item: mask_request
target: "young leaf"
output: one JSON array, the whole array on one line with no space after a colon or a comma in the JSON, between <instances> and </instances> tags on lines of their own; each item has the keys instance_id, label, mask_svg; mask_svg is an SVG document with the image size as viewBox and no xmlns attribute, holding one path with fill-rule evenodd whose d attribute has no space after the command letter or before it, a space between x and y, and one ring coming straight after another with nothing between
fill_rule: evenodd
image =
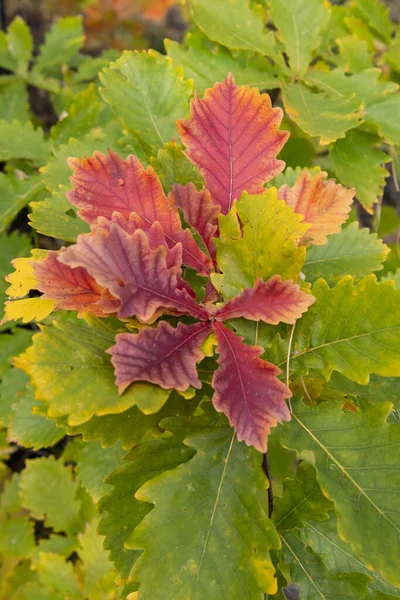
<instances>
[{"instance_id":1,"label":"young leaf","mask_svg":"<svg viewBox=\"0 0 400 600\"><path fill-rule=\"evenodd\" d=\"M242 342L243 338L237 336L221 323L215 322L213 326L218 343L219 365L213 376L212 385L215 391L213 398L213 403L217 411L225 413L230 423L235 429L239 441L244 440L248 445L252 445L261 452L266 452L267 440L270 429L282 421L290 419L290 413L284 401L291 397L291 392L277 377L281 371L271 363L262 360L258 357L264 352L260 346L248 346Z\"/></svg>"},{"instance_id":2,"label":"young leaf","mask_svg":"<svg viewBox=\"0 0 400 600\"><path fill-rule=\"evenodd\" d=\"M8 27L7 40L6 44L11 55L13 64L9 65L5 64L5 67L23 74L27 73L33 49L33 40L28 26L21 17L17 16Z\"/></svg>"},{"instance_id":3,"label":"young leaf","mask_svg":"<svg viewBox=\"0 0 400 600\"><path fill-rule=\"evenodd\" d=\"M335 504L340 536L350 543L355 553L372 569L376 569L391 583L398 586L400 580L396 557L399 546L399 533L400 525L397 508L397 492L399 481L400 433L397 426L387 424L386 419L392 410L389 403L373 405L368 411L344 413L341 404L335 401L328 401L308 409L299 402L295 404L291 423L284 428L284 445L299 452L309 462L314 462L318 475L318 479L324 492Z\"/></svg>"},{"instance_id":4,"label":"young leaf","mask_svg":"<svg viewBox=\"0 0 400 600\"><path fill-rule=\"evenodd\" d=\"M221 600L221 593L233 600L243 599L244 595L258 599L264 592L273 594L278 590L273 567L269 557L269 550L279 547L278 536L257 499L257 491L265 490L266 482L260 467L260 457L255 451L236 441L231 429L223 426L186 438L185 443L197 452L192 460L149 481L135 494L140 500L153 503L155 507L136 528L130 544L145 551L134 567L133 578L140 582L138 600L165 598L165 588L170 598L187 597L198 599L206 596L210 600ZM157 570L149 567L156 562Z\"/></svg>"},{"instance_id":5,"label":"young leaf","mask_svg":"<svg viewBox=\"0 0 400 600\"><path fill-rule=\"evenodd\" d=\"M217 321L243 317L250 320L261 321L275 325L281 322L293 324L316 300L300 289L299 285L295 284L290 280L283 281L279 275L275 275L265 282L258 278L252 288L247 288L239 295L230 300L222 307L218 309L215 315Z\"/></svg>"},{"instance_id":6,"label":"young leaf","mask_svg":"<svg viewBox=\"0 0 400 600\"><path fill-rule=\"evenodd\" d=\"M115 342L115 330L107 323L91 318L86 323L80 319L58 317L53 320L52 324L41 328L42 332L34 336L33 345L23 354L14 360L14 364L28 373L36 390L36 398L48 403L48 414L51 419L69 414L68 423L73 426L86 422L94 415L114 414L122 412L136 404L141 407L152 406L162 406L170 393L144 382L137 383L121 397L118 396L111 363L104 351Z\"/></svg>"},{"instance_id":7,"label":"young leaf","mask_svg":"<svg viewBox=\"0 0 400 600\"><path fill-rule=\"evenodd\" d=\"M205 187L198 192L193 183L189 183L184 187L176 182L173 186L170 200L173 206L176 206L182 210L184 217L188 224L192 226L199 235L203 243L207 249L211 257L215 257L215 246L212 238L217 236L218 226L217 221L220 211L220 206L214 203L209 192Z\"/></svg>"},{"instance_id":8,"label":"young leaf","mask_svg":"<svg viewBox=\"0 0 400 600\"><path fill-rule=\"evenodd\" d=\"M62 18L55 22L45 36L45 40L39 49L39 54L36 58L33 73L39 73L43 71L52 73L54 68L69 62L70 59L75 56L82 46L85 40L81 16L75 16Z\"/></svg>"},{"instance_id":9,"label":"young leaf","mask_svg":"<svg viewBox=\"0 0 400 600\"><path fill-rule=\"evenodd\" d=\"M34 129L32 123L29 121L23 124L15 120L9 122L2 120L0 122L0 137L3 141L0 151L0 160L5 161L13 159L24 159L29 160L39 166L44 164L48 161L50 154L50 145L45 141L42 129Z\"/></svg>"},{"instance_id":10,"label":"young leaf","mask_svg":"<svg viewBox=\"0 0 400 600\"><path fill-rule=\"evenodd\" d=\"M328 242L323 246L311 246L307 251L306 260L302 268L307 280L313 283L319 278L323 278L329 283L335 283L345 274L351 275L357 280L375 271L379 271L383 268L382 264L390 251L375 234L371 234L367 228L359 229L358 222L353 222L339 233L328 236Z\"/></svg>"},{"instance_id":11,"label":"young leaf","mask_svg":"<svg viewBox=\"0 0 400 600\"><path fill-rule=\"evenodd\" d=\"M354 285L351 276L343 277L332 290L321 278L314 285L311 293L318 299L298 324L295 333L295 351L290 358L291 368L317 369L328 379L333 370L341 372L348 378L361 384L367 384L371 373L389 377L398 375L400 366L400 316L393 308L397 304L400 294L400 290L395 290L392 282L378 283L374 275L370 275Z\"/></svg>"},{"instance_id":12,"label":"young leaf","mask_svg":"<svg viewBox=\"0 0 400 600\"><path fill-rule=\"evenodd\" d=\"M14 517L2 518L0 522L0 554L4 557L15 559L20 559L29 557L34 548L34 523L23 516L16 516Z\"/></svg>"},{"instance_id":13,"label":"young leaf","mask_svg":"<svg viewBox=\"0 0 400 600\"><path fill-rule=\"evenodd\" d=\"M330 11L324 0L290 0L287 3L282 0L269 0L271 15L273 21L278 30L277 34L278 38L284 43L286 52L289 58L290 68L295 77L299 77L305 73L311 60L313 51L318 46L322 29L324 28L330 16Z\"/></svg>"},{"instance_id":14,"label":"young leaf","mask_svg":"<svg viewBox=\"0 0 400 600\"><path fill-rule=\"evenodd\" d=\"M189 326L179 322L176 330L165 321L161 321L155 329L151 328L144 329L138 334L123 333L116 336L116 344L108 351L112 356L111 361L115 369L116 383L120 394L134 381L146 381L157 384L166 389L174 389L185 392L189 387L200 388L201 384L197 374L196 364L204 358L204 354L200 348L210 333L210 327L208 323L196 323Z\"/></svg>"},{"instance_id":15,"label":"young leaf","mask_svg":"<svg viewBox=\"0 0 400 600\"><path fill-rule=\"evenodd\" d=\"M151 323L161 314L167 310L191 315L202 320L208 319L208 312L199 306L188 291L189 287L184 285L181 275L182 252L180 243L171 250L160 244L153 249L145 232L139 228L131 235L116 223L111 223L108 229L99 227L94 234L80 237L76 245L59 254L59 259L72 268L81 267L85 268L98 284L108 289L114 297L120 300L119 317L135 316L143 322Z\"/></svg>"},{"instance_id":16,"label":"young leaf","mask_svg":"<svg viewBox=\"0 0 400 600\"><path fill-rule=\"evenodd\" d=\"M106 290L100 287L84 268L78 267L73 269L59 261L58 257L62 256L63 252L50 252L44 260L33 264L34 271L38 282L36 288L43 293L42 299L55 300L56 307L67 310L84 311L99 316L104 316L108 313L118 311L120 302Z\"/></svg>"},{"instance_id":17,"label":"young leaf","mask_svg":"<svg viewBox=\"0 0 400 600\"><path fill-rule=\"evenodd\" d=\"M95 504L112 488L104 481L111 473L122 465L122 458L125 453L119 441L117 443L107 448L102 448L100 442L85 444L77 461L76 469L78 479L91 497Z\"/></svg>"},{"instance_id":18,"label":"young leaf","mask_svg":"<svg viewBox=\"0 0 400 600\"><path fill-rule=\"evenodd\" d=\"M398 114L400 107L400 94L396 93L386 97L386 98L369 106L365 119L366 123L373 125L378 131L381 136L385 138L385 140L393 144L400 145L400 123L395 119L393 120L392 115Z\"/></svg>"},{"instance_id":19,"label":"young leaf","mask_svg":"<svg viewBox=\"0 0 400 600\"><path fill-rule=\"evenodd\" d=\"M175 183L185 186L190 183L194 184L197 189L203 188L203 181L201 175L197 169L187 158L184 154L181 146L175 142L167 142L165 146L158 151L157 156L150 158L150 163L160 180L165 194L169 193Z\"/></svg>"},{"instance_id":20,"label":"young leaf","mask_svg":"<svg viewBox=\"0 0 400 600\"><path fill-rule=\"evenodd\" d=\"M356 196L358 200L368 212L372 213L373 206L382 194L385 180L390 175L384 166L389 160L388 155L375 148L378 142L376 137L368 133L356 130L348 131L345 139L338 140L330 149L330 154L336 174L340 181L355 188Z\"/></svg>"},{"instance_id":21,"label":"young leaf","mask_svg":"<svg viewBox=\"0 0 400 600\"><path fill-rule=\"evenodd\" d=\"M320 143L325 145L335 141L339 138L345 137L345 132L359 125L362 117L361 102L355 98L345 99L340 102L322 93L314 93L301 83L291 83L285 85L282 90L285 109L289 115L300 128L311 136L320 136Z\"/></svg>"},{"instance_id":22,"label":"young leaf","mask_svg":"<svg viewBox=\"0 0 400 600\"><path fill-rule=\"evenodd\" d=\"M382 37L386 42L390 41L392 29L392 24L390 20L389 11L387 7L383 3L378 0L357 0L355 6L357 15L358 12L368 23L372 29L382 36Z\"/></svg>"},{"instance_id":23,"label":"young leaf","mask_svg":"<svg viewBox=\"0 0 400 600\"><path fill-rule=\"evenodd\" d=\"M353 200L354 190L345 188L331 180L325 181L327 172L320 172L312 176L308 170L302 171L292 188L286 184L279 188L278 195L297 213L303 215L305 223L310 223L310 227L303 238L302 243L307 246L311 244L322 245L327 242L327 235L340 231L340 227L347 218Z\"/></svg>"},{"instance_id":24,"label":"young leaf","mask_svg":"<svg viewBox=\"0 0 400 600\"><path fill-rule=\"evenodd\" d=\"M217 261L222 274L212 274L211 278L213 283L225 300L230 300L245 289L253 286L258 278L266 280L278 273L284 280L296 278L304 262L306 251L304 247L299 246L301 240L310 225L302 222L303 217L295 213L284 201L278 198L276 188L272 188L256 196L245 194L238 200L230 213L219 218L220 239L215 240L217 251Z\"/></svg>"},{"instance_id":25,"label":"young leaf","mask_svg":"<svg viewBox=\"0 0 400 600\"><path fill-rule=\"evenodd\" d=\"M21 476L20 488L24 507L30 510L35 519L44 519L47 526L53 527L55 531L76 532L80 503L76 498L77 485L72 481L71 470L63 465L61 461L57 460L53 457L45 457L27 461L27 465Z\"/></svg>"},{"instance_id":26,"label":"young leaf","mask_svg":"<svg viewBox=\"0 0 400 600\"><path fill-rule=\"evenodd\" d=\"M41 584L47 586L51 589L60 593L65 598L73 600L77 600L82 598L78 582L73 566L72 562L66 562L64 558L54 553L48 553L42 552L39 556L39 560L35 567L38 573Z\"/></svg>"},{"instance_id":27,"label":"young leaf","mask_svg":"<svg viewBox=\"0 0 400 600\"><path fill-rule=\"evenodd\" d=\"M234 201L239 198L244 190L252 194L262 193L264 184L283 170L285 164L275 158L285 143L289 134L279 129L283 114L281 108L272 108L270 97L266 94L260 94L258 89L245 86L237 87L231 73L222 83L215 84L213 88L206 90L202 100L197 96L191 102L191 117L189 121L179 120L177 125L180 136L186 147L186 153L189 158L199 169L214 201L220 204L222 213L229 213Z\"/></svg>"},{"instance_id":28,"label":"young leaf","mask_svg":"<svg viewBox=\"0 0 400 600\"><path fill-rule=\"evenodd\" d=\"M219 0L215 2L211 0L189 0L189 5L195 22L209 38L231 49L238 49L247 50L271 57L275 55L275 39L272 32L266 33L264 21L261 14L249 6L249 0L244 0L238 3L227 0Z\"/></svg>"},{"instance_id":29,"label":"young leaf","mask_svg":"<svg viewBox=\"0 0 400 600\"><path fill-rule=\"evenodd\" d=\"M147 53L130 52L125 51L117 61L113 63L99 75L104 86L101 90L102 96L115 112L118 117L123 119L126 125L132 130L154 150L161 147L175 135L175 123L177 119L188 112L189 104L189 98L192 92L193 82L183 80L183 72L181 68L173 69L170 59L151 50Z\"/></svg>"},{"instance_id":30,"label":"young leaf","mask_svg":"<svg viewBox=\"0 0 400 600\"><path fill-rule=\"evenodd\" d=\"M107 590L107 576L113 569L112 563L109 561L106 550L103 547L104 537L97 534L98 519L94 518L91 522L86 524L84 532L78 534L79 542L79 556L83 563L84 581L83 593L90 599L97 589L98 584L101 584L101 592Z\"/></svg>"},{"instance_id":31,"label":"young leaf","mask_svg":"<svg viewBox=\"0 0 400 600\"><path fill-rule=\"evenodd\" d=\"M92 158L78 159L70 159L69 164L74 172L72 179L74 190L68 193L69 200L80 209L78 215L91 224L95 224L99 216L110 219L116 210L128 220L132 212L139 217L142 228L147 229L157 220L161 225L170 248L179 242L182 242L184 263L202 273L207 274L212 264L210 259L200 249L196 244L189 229L182 229L178 209L173 210L152 167L144 170L138 159L131 155L125 162L114 152L109 151L108 157L96 151Z\"/></svg>"}]
</instances>

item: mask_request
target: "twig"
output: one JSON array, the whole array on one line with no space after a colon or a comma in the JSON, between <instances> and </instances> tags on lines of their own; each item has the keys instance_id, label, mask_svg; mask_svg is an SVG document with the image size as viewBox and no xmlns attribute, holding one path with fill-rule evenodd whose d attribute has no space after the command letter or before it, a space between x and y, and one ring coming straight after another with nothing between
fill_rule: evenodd
<instances>
[{"instance_id":1,"label":"twig","mask_svg":"<svg viewBox=\"0 0 400 600\"><path fill-rule=\"evenodd\" d=\"M262 467L263 471L267 478L269 483L268 492L268 514L269 518L271 518L274 506L274 498L272 486L272 482L271 478L269 461L267 452L263 454Z\"/></svg>"}]
</instances>

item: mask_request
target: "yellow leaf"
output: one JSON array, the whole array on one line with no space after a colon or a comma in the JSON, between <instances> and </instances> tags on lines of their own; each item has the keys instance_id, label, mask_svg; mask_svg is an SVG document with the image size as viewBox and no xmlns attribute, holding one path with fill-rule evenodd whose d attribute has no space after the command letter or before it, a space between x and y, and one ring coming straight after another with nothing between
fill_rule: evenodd
<instances>
[{"instance_id":1,"label":"yellow leaf","mask_svg":"<svg viewBox=\"0 0 400 600\"><path fill-rule=\"evenodd\" d=\"M26 258L17 258L12 261L12 264L15 270L6 277L6 281L11 284L6 293L11 298L24 298L32 288L35 290L38 282L33 270L32 262L35 261L41 262L47 255L49 251L38 249L31 250L31 257Z\"/></svg>"},{"instance_id":2,"label":"yellow leaf","mask_svg":"<svg viewBox=\"0 0 400 600\"><path fill-rule=\"evenodd\" d=\"M23 323L27 323L34 320L37 321L41 321L53 311L55 307L55 301L38 297L36 298L31 298L21 299L5 303L5 314L1 324L11 320L17 320L21 318Z\"/></svg>"}]
</instances>

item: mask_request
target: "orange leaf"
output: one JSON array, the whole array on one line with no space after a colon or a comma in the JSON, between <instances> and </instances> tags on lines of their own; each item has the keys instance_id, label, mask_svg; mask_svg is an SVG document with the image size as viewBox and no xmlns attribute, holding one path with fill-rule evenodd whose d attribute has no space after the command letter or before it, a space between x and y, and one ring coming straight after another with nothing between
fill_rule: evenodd
<instances>
[{"instance_id":1,"label":"orange leaf","mask_svg":"<svg viewBox=\"0 0 400 600\"><path fill-rule=\"evenodd\" d=\"M235 199L238 199L245 190L251 194L262 193L264 184L283 170L285 163L275 158L289 137L289 132L278 130L283 114L281 108L272 108L270 97L266 94L261 94L258 89L247 86L236 86L232 73L222 82L215 84L213 88L206 90L202 100L197 96L191 102L191 120L181 120L177 122L178 131L185 146L188 158L199 168L214 201L219 203L224 214L228 213Z\"/></svg>"},{"instance_id":2,"label":"orange leaf","mask_svg":"<svg viewBox=\"0 0 400 600\"><path fill-rule=\"evenodd\" d=\"M303 215L305 223L312 223L302 240L302 245L308 246L312 244L321 245L327 243L327 235L339 232L342 224L346 221L356 190L346 188L332 180L325 181L327 173L322 171L313 176L306 170L300 174L292 189L286 183L278 191L278 195L297 213Z\"/></svg>"}]
</instances>

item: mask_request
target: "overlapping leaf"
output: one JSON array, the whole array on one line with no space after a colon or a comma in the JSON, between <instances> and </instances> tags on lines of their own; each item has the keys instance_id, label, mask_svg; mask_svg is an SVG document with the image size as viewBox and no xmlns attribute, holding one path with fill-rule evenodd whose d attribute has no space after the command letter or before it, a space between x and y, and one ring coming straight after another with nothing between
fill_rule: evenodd
<instances>
[{"instance_id":1,"label":"overlapping leaf","mask_svg":"<svg viewBox=\"0 0 400 600\"><path fill-rule=\"evenodd\" d=\"M196 364L205 356L200 347L210 333L211 329L208 323L198 323L191 325L186 325L182 323L175 329L165 321L161 321L155 329L148 328L143 330L138 334L122 333L116 337L116 345L109 350L115 370L116 383L121 394L132 382L142 380L157 384L166 389L176 389L184 392L191 386L199 389L201 385L197 375Z\"/></svg>"},{"instance_id":2,"label":"overlapping leaf","mask_svg":"<svg viewBox=\"0 0 400 600\"><path fill-rule=\"evenodd\" d=\"M99 216L110 219L114 211L118 211L127 219L133 212L140 217L141 227L147 229L156 221L160 222L170 247L181 241L183 249L183 257L185 264L193 267L201 273L207 273L211 265L211 261L200 249L196 244L190 231L182 229L178 211L170 206L162 188L161 184L151 166L144 170L140 162L133 156L129 156L125 162L113 152L109 152L108 156L95 152L92 158L78 159L70 159L69 163L74 171L73 180L74 190L68 194L70 201L79 208L80 217L93 225Z\"/></svg>"},{"instance_id":3,"label":"overlapping leaf","mask_svg":"<svg viewBox=\"0 0 400 600\"><path fill-rule=\"evenodd\" d=\"M368 411L344 413L339 402L332 401L308 408L298 402L294 408L291 424L285 426L284 444L302 454L308 462L313 461L318 474L318 479L324 492L335 504L338 516L339 535L350 543L356 555L371 568L377 570L391 583L399 585L397 558L400 525L397 508L397 494L400 478L399 456L400 450L400 433L396 425L389 425L386 421L392 407L389 403L373 405Z\"/></svg>"},{"instance_id":4,"label":"overlapping leaf","mask_svg":"<svg viewBox=\"0 0 400 600\"><path fill-rule=\"evenodd\" d=\"M211 600L220 600L223 593L233 600L242 599L245 593L248 597L261 597L264 592L274 594L278 588L268 551L279 546L277 534L257 499L257 492L265 489L266 482L260 467L261 456L237 441L229 428L218 427L185 439L185 443L198 453L189 462L157 477L143 486L135 495L140 499L156 505L137 527L129 545L145 551L134 567L133 577L140 582L138 600L156 600L189 597L197 600L206 596ZM157 569L150 568L156 563ZM171 568L174 575L171 579Z\"/></svg>"},{"instance_id":5,"label":"overlapping leaf","mask_svg":"<svg viewBox=\"0 0 400 600\"><path fill-rule=\"evenodd\" d=\"M225 413L236 432L239 441L244 440L248 445L252 445L261 452L266 452L267 439L270 429L279 423L290 418L289 410L284 401L291 397L291 392L277 377L281 371L275 366L258 358L264 352L260 346L248 346L242 342L243 338L237 336L221 323L215 323L213 327L218 341L219 365L213 376L212 385L215 391L213 398L213 402L217 411Z\"/></svg>"},{"instance_id":6,"label":"overlapping leaf","mask_svg":"<svg viewBox=\"0 0 400 600\"><path fill-rule=\"evenodd\" d=\"M287 132L278 130L283 114L280 108L273 108L269 96L247 86L237 86L231 73L222 83L215 84L213 88L206 90L203 100L196 96L191 103L191 118L187 121L181 120L177 123L180 136L186 147L187 156L199 169L204 178L206 186L211 193L213 200L221 205L221 211L225 214L232 208L233 202L241 196L244 190L253 194L261 193L264 184L284 169L284 162L275 159L288 137Z\"/></svg>"},{"instance_id":7,"label":"overlapping leaf","mask_svg":"<svg viewBox=\"0 0 400 600\"><path fill-rule=\"evenodd\" d=\"M303 215L305 223L311 224L302 241L303 245L321 245L327 242L327 235L338 232L342 224L347 218L354 195L354 190L345 188L331 180L325 181L327 173L321 172L312 176L309 171L305 170L299 176L293 187L289 187L286 183L280 188L278 194L296 213Z\"/></svg>"}]
</instances>

